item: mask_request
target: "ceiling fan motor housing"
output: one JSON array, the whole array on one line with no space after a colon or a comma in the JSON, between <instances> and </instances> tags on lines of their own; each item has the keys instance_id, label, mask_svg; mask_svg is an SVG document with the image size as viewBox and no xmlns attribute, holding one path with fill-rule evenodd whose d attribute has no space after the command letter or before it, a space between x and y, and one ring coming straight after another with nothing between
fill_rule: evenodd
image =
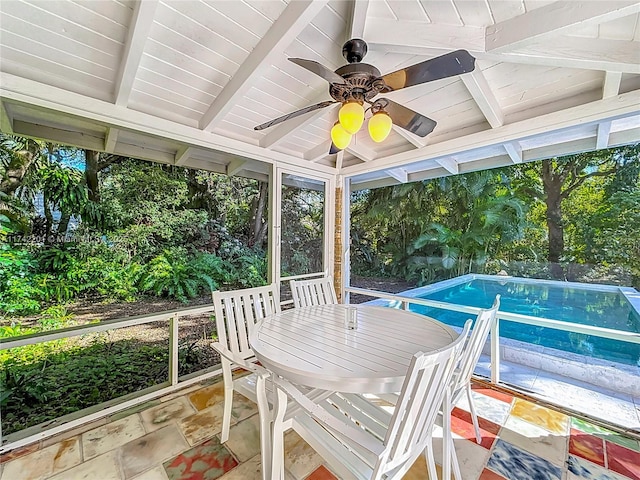
<instances>
[{"instance_id":1,"label":"ceiling fan motor housing","mask_svg":"<svg viewBox=\"0 0 640 480\"><path fill-rule=\"evenodd\" d=\"M370 100L383 90L387 86L381 78L380 71L375 67L371 65L363 63L352 63L339 68L334 72L339 75L345 80L345 84L331 84L329 92L333 99L340 102L354 101L362 102Z\"/></svg>"}]
</instances>

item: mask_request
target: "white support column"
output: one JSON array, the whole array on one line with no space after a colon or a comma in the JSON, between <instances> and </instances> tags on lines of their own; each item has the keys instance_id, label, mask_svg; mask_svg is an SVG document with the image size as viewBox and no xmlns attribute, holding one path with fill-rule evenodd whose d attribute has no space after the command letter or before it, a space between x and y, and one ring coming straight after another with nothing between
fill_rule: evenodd
<instances>
[{"instance_id":1,"label":"white support column","mask_svg":"<svg viewBox=\"0 0 640 480\"><path fill-rule=\"evenodd\" d=\"M499 327L499 319L497 316L492 325L490 341L491 351L490 365L491 371L491 382L495 384L500 384L500 362Z\"/></svg>"},{"instance_id":2,"label":"white support column","mask_svg":"<svg viewBox=\"0 0 640 480\"><path fill-rule=\"evenodd\" d=\"M617 72L607 71L605 73L605 77L603 85L602 99L612 97L618 95L622 77L622 72Z\"/></svg>"},{"instance_id":3,"label":"white support column","mask_svg":"<svg viewBox=\"0 0 640 480\"><path fill-rule=\"evenodd\" d=\"M106 132L104 150L108 153L114 153L117 140L120 131L116 128L108 127Z\"/></svg>"},{"instance_id":4,"label":"white support column","mask_svg":"<svg viewBox=\"0 0 640 480\"><path fill-rule=\"evenodd\" d=\"M268 283L275 283L279 295L280 289L280 274L281 252L281 210L282 188L282 175L279 169L275 165L271 165L269 176L269 199L268 222L269 226L268 243L268 250L269 254L268 259Z\"/></svg>"},{"instance_id":5,"label":"white support column","mask_svg":"<svg viewBox=\"0 0 640 480\"><path fill-rule=\"evenodd\" d=\"M170 319L169 324L170 331L169 338L169 378L168 378L170 385L177 385L178 381L179 361L178 354L178 341L179 337L178 332L178 327L179 317L177 313L175 316Z\"/></svg>"},{"instance_id":6,"label":"white support column","mask_svg":"<svg viewBox=\"0 0 640 480\"><path fill-rule=\"evenodd\" d=\"M335 181L341 183L342 187L342 249L341 253L342 267L341 298L345 304L350 303L349 294L345 290L350 284L350 220L351 178L341 176Z\"/></svg>"}]
</instances>

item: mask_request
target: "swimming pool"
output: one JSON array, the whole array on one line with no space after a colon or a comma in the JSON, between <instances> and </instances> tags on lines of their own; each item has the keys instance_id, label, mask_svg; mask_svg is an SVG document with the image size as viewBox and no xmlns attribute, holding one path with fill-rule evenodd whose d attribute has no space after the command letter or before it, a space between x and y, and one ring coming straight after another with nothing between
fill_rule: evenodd
<instances>
[{"instance_id":1,"label":"swimming pool","mask_svg":"<svg viewBox=\"0 0 640 480\"><path fill-rule=\"evenodd\" d=\"M638 303L638 292L631 288L621 288L612 286L583 284L486 275L467 275L402 293L402 295L482 308L490 307L496 295L501 294L501 311L619 330L640 333L640 307L631 303ZM632 365L640 365L640 345L588 335L500 320L500 335L507 338L597 358ZM430 316L453 326L462 327L469 314L410 304L410 310Z\"/></svg>"}]
</instances>

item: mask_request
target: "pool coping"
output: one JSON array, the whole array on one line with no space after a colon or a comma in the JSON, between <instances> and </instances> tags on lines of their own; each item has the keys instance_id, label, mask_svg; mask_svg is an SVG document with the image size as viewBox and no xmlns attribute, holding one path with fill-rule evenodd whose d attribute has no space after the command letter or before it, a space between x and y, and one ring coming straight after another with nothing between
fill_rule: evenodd
<instances>
[{"instance_id":1,"label":"pool coping","mask_svg":"<svg viewBox=\"0 0 640 480\"><path fill-rule=\"evenodd\" d=\"M514 363L579 380L593 385L636 397L640 397L640 365L636 366L598 358L507 338L500 338L500 359ZM640 315L640 293L633 288L608 285L535 279L510 276L478 274L467 274L462 276L425 286L412 289L395 294L410 298L419 296L425 293L432 293L458 284L477 279L497 280L496 278L523 283L530 283L579 288L586 290L620 292ZM369 305L380 305L401 308L401 301L378 299L365 303ZM484 354L490 354L490 344L488 341L483 350ZM462 328L452 327L456 331L460 332Z\"/></svg>"}]
</instances>

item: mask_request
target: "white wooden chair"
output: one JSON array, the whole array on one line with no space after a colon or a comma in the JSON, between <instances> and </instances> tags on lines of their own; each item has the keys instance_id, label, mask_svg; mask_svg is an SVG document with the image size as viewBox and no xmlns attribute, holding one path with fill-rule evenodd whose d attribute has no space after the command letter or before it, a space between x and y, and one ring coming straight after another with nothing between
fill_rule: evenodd
<instances>
[{"instance_id":1,"label":"white wooden chair","mask_svg":"<svg viewBox=\"0 0 640 480\"><path fill-rule=\"evenodd\" d=\"M479 425L471 388L471 377L476 366L485 344L492 326L495 320L500 303L500 295L497 295L491 308L482 310L477 317L472 330L465 344L460 361L454 373L454 382L451 397L450 411L460 399L465 392L468 400L476 437L477 443L481 443L481 437Z\"/></svg>"},{"instance_id":2,"label":"white wooden chair","mask_svg":"<svg viewBox=\"0 0 640 480\"><path fill-rule=\"evenodd\" d=\"M280 304L275 285L224 292L216 291L212 292L218 341L211 345L220 353L223 374L224 390L224 408L221 438L222 444L228 440L230 427L233 397L234 390L257 403L261 424L261 449L268 452L271 448L270 443L271 416L268 403L265 384L269 377L269 372L257 363L248 339L252 328L259 320L280 310ZM232 365L237 365L253 373L234 380L232 374ZM270 467L263 462L263 476L265 480L270 477Z\"/></svg>"},{"instance_id":3,"label":"white wooden chair","mask_svg":"<svg viewBox=\"0 0 640 480\"><path fill-rule=\"evenodd\" d=\"M293 298L295 308L317 305L332 304L338 304L336 293L333 284L333 278L330 276L307 280L290 280L290 286Z\"/></svg>"},{"instance_id":4,"label":"white wooden chair","mask_svg":"<svg viewBox=\"0 0 640 480\"><path fill-rule=\"evenodd\" d=\"M388 413L362 396L336 393L327 400L315 402L306 397L293 385L280 377L274 377L279 403L284 403L286 394L299 405L301 411L293 417L292 428L322 456L342 479L375 480L401 479L419 456L424 453L427 459L430 478L437 478L432 443L432 430L442 403L450 385L454 369L459 360L461 351L471 323L468 321L460 337L447 347L431 353L418 353L413 356L393 414ZM274 478L280 478L283 470L281 464L276 465L281 455L283 428L276 408L274 424ZM445 445L445 456L450 452L452 441L448 436Z\"/></svg>"}]
</instances>

